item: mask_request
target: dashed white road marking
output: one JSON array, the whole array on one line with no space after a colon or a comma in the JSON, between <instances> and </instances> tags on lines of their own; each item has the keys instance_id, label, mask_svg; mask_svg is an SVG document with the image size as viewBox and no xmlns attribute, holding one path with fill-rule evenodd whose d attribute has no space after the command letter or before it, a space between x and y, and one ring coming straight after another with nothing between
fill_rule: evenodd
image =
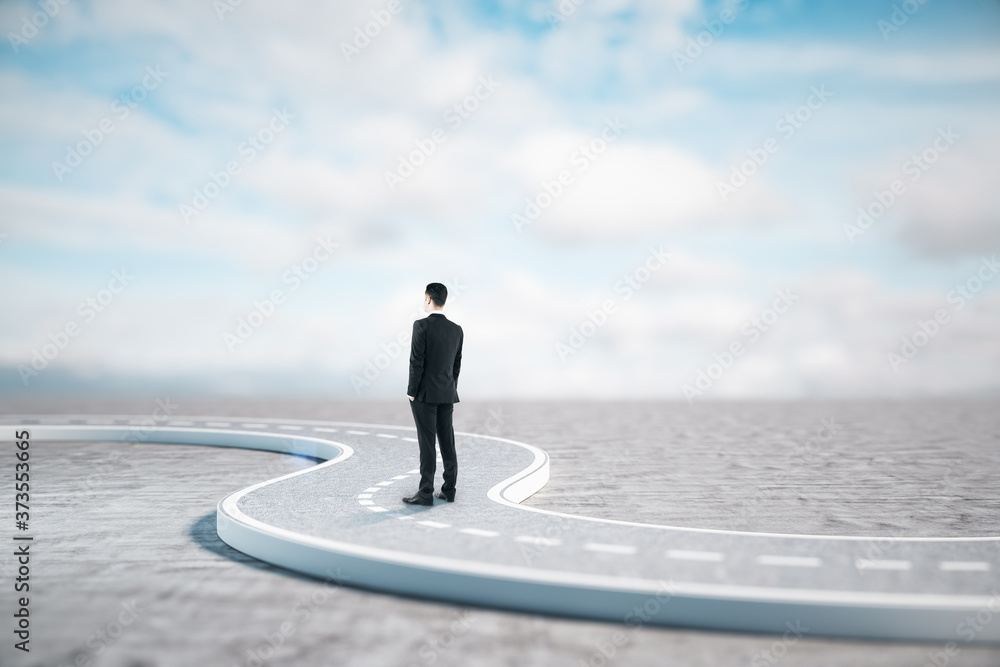
<instances>
[{"instance_id":1,"label":"dashed white road marking","mask_svg":"<svg viewBox=\"0 0 1000 667\"><path fill-rule=\"evenodd\" d=\"M500 533L496 531L478 529L474 528L464 528L459 530L459 532L471 535L479 536L484 537L496 537L500 535Z\"/></svg>"},{"instance_id":2,"label":"dashed white road marking","mask_svg":"<svg viewBox=\"0 0 1000 667\"><path fill-rule=\"evenodd\" d=\"M979 561L943 561L939 563L939 567L942 571L965 572L985 572L990 570L991 566L989 562Z\"/></svg>"},{"instance_id":3,"label":"dashed white road marking","mask_svg":"<svg viewBox=\"0 0 1000 667\"><path fill-rule=\"evenodd\" d=\"M683 550L668 550L666 553L667 558L679 560L683 560L709 562L721 562L725 559L725 554L718 552L697 551Z\"/></svg>"},{"instance_id":4,"label":"dashed white road marking","mask_svg":"<svg viewBox=\"0 0 1000 667\"><path fill-rule=\"evenodd\" d=\"M861 559L855 559L855 567L860 570L884 570L907 571L911 569L912 565L910 561L902 560L883 560Z\"/></svg>"},{"instance_id":5,"label":"dashed white road marking","mask_svg":"<svg viewBox=\"0 0 1000 667\"><path fill-rule=\"evenodd\" d=\"M561 544L561 541L557 539L533 536L515 536L515 541L523 543L533 544L537 546L557 546Z\"/></svg>"},{"instance_id":6,"label":"dashed white road marking","mask_svg":"<svg viewBox=\"0 0 1000 667\"><path fill-rule=\"evenodd\" d=\"M761 555L756 558L756 563L762 565L792 567L820 567L822 563L821 559L817 557L784 556L778 555Z\"/></svg>"},{"instance_id":7,"label":"dashed white road marking","mask_svg":"<svg viewBox=\"0 0 1000 667\"><path fill-rule=\"evenodd\" d=\"M596 543L588 543L584 545L584 549L590 551L608 553L612 553L622 555L633 555L636 551L636 547L627 545L623 545Z\"/></svg>"},{"instance_id":8,"label":"dashed white road marking","mask_svg":"<svg viewBox=\"0 0 1000 667\"><path fill-rule=\"evenodd\" d=\"M410 471L406 474L417 474L420 472L419 469L415 469Z\"/></svg>"},{"instance_id":9,"label":"dashed white road marking","mask_svg":"<svg viewBox=\"0 0 1000 667\"><path fill-rule=\"evenodd\" d=\"M958 573L946 580L968 582L983 582L975 573L989 573L997 560L989 561L918 559L913 555L914 561L857 558L852 561L858 570L873 570L911 572L915 568L932 567L936 564L939 571ZM204 417L192 417L193 421L174 419L163 423L177 427L204 426L218 428L236 428L299 431L309 428L318 432L338 432L337 428L307 427L270 420L266 423L249 423L206 421ZM417 521L421 513L405 515L399 510L376 505L373 500L374 493L398 481L420 472L418 468L404 475L398 475L367 489L356 497L360 505L373 512L388 513L387 518ZM825 561L825 558L805 556L766 554L755 557L757 565L806 568L839 565L841 561ZM114 419L85 419L77 416L71 419L39 418L39 424L75 424L112 425L123 432L128 430L126 424L145 426L160 422L120 415ZM733 556L720 552L672 549L664 551L668 559L711 562L719 563ZM430 528L447 529L478 537L510 539L510 533L476 528L462 528L437 521L423 520L417 522ZM638 552L637 546L589 542L582 547L588 551L622 555L632 555ZM561 544L560 540L534 536L519 535L513 538L517 542L552 546ZM402 437L390 434L361 431L346 431L350 434L361 436L369 435L389 439ZM270 438L282 438L279 434L258 434ZM375 428L391 428L390 426L358 425ZM418 442L417 438L403 437L407 442ZM177 433L187 433L190 429L178 428ZM342 502L331 497L322 501ZM978 554L972 553L967 554L992 557L982 552ZM287 435L285 441L299 439ZM437 463L441 464L441 457L437 456ZM964 554L953 552L953 557ZM942 541L946 538L929 538Z\"/></svg>"}]
</instances>

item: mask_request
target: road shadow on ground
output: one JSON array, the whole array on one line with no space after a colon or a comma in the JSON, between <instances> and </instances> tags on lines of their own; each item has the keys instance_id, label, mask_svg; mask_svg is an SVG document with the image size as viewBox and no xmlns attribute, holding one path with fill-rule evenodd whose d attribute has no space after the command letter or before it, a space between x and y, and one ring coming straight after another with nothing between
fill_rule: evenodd
<instances>
[{"instance_id":1,"label":"road shadow on ground","mask_svg":"<svg viewBox=\"0 0 1000 667\"><path fill-rule=\"evenodd\" d=\"M213 511L201 517L191 524L188 533L193 542L202 548L225 559L261 570L304 581L320 581L320 579L281 568L249 556L233 548L221 540L217 531L217 512Z\"/></svg>"}]
</instances>

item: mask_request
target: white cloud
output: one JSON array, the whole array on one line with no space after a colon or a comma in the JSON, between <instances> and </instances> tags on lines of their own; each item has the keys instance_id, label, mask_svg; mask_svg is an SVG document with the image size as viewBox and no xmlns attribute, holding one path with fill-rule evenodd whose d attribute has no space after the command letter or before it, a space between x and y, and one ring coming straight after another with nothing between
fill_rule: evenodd
<instances>
[{"instance_id":1,"label":"white cloud","mask_svg":"<svg viewBox=\"0 0 1000 667\"><path fill-rule=\"evenodd\" d=\"M697 156L670 145L636 141L625 135L607 146L601 154L581 152L581 147L602 145L601 134L596 132L592 136L569 133L561 140L553 133L536 134L521 145L516 153L521 169L524 192L537 204L547 202L545 184L553 182L561 170L569 171L572 181L548 209L544 209L530 228L558 238L608 238L670 232L700 224L780 219L788 215L792 206L760 177L754 178L726 203L721 199L717 183L725 177ZM530 206L522 201L518 211L523 216ZM561 161L552 158L561 154Z\"/></svg>"},{"instance_id":2,"label":"white cloud","mask_svg":"<svg viewBox=\"0 0 1000 667\"><path fill-rule=\"evenodd\" d=\"M878 52L858 47L833 43L802 45L773 44L738 40L715 43L695 65L736 77L750 77L769 74L829 74L840 73L867 78L922 83L990 82L1000 79L1000 54L996 50L917 52Z\"/></svg>"},{"instance_id":3,"label":"white cloud","mask_svg":"<svg viewBox=\"0 0 1000 667\"><path fill-rule=\"evenodd\" d=\"M984 293L902 372L892 373L885 352L942 302L938 290L913 286L937 277L911 258L898 279L877 248L875 270L828 267L847 258L820 247L827 234L813 218L790 230L760 224L798 213L803 190L772 179L789 169L807 180L819 160L828 172L850 173L857 163L834 150L846 128L809 127L825 151L763 171L725 203L716 188L731 155L743 155L742 138L757 134L761 109L776 99L756 88L749 103L693 76L675 77L670 53L685 41L684 25L702 11L694 2L587 1L558 29L536 34L508 26L486 29L466 14L412 3L349 64L338 46L384 2L244 4L220 21L206 1L141 6L117 0L83 11L73 4L29 48L101 43L119 57L101 69L63 67L30 74L11 63L0 70L2 135L12 146L10 169L36 175L108 110L116 88L133 85L145 66L161 64L171 76L66 184L24 176L1 183L0 278L20 288L0 295L13 323L0 338L0 364L21 363L103 278L108 257L132 257L145 263L140 281L58 360L61 368L89 373L188 374L218 383L243 374L293 372L326 378L332 391L350 392L349 377L408 326L423 283L438 279L467 281L469 290L448 307L468 333L462 396L671 397L739 333L739 325L768 304L775 286L800 286L803 299L712 388L713 397L936 393L994 388L999 359L996 290ZM983 120L982 132L949 153L892 211L905 243L945 260L997 244L995 126ZM798 47L725 39L711 47L695 67L755 83L763 74L826 74L897 83L991 83L1000 77L1000 58L993 52L878 54L838 43ZM624 249L680 238L674 259L563 364L555 348L611 290ZM222 340L322 231L335 231L345 250L234 354ZM238 142L265 122L275 104L296 114L292 126L187 228L176 207L235 155ZM393 193L382 174L442 122L443 111L470 93L479 76L493 75L503 86ZM571 170L575 180L522 236L515 233L508 219L562 169ZM618 113L630 128L582 173L572 155ZM886 134L913 120L875 101L865 131L875 153L888 153ZM818 266L741 247L725 233L738 227L741 240L759 233L760 248L770 239L828 263ZM406 368L400 356L366 396L397 396ZM69 256L58 271L23 267ZM860 192L884 185L886 172L878 171ZM34 6L19 2L5 7L7 17Z\"/></svg>"},{"instance_id":4,"label":"white cloud","mask_svg":"<svg viewBox=\"0 0 1000 667\"><path fill-rule=\"evenodd\" d=\"M938 257L987 253L1000 251L1000 200L997 196L996 186L1000 181L1000 163L997 159L1000 143L990 138L984 140L968 134L964 142L955 146L954 150L942 155L918 182L910 184L911 192L902 196L896 216L899 222L902 241L923 254Z\"/></svg>"},{"instance_id":5,"label":"white cloud","mask_svg":"<svg viewBox=\"0 0 1000 667\"><path fill-rule=\"evenodd\" d=\"M6 230L19 241L28 239L59 247L68 247L80 251L93 253L105 249L123 248L135 252L170 255L175 258L186 256L216 257L258 268L273 267L301 252L304 238L316 230L294 230L282 227L267 219L215 214L210 210L186 227L175 208L162 209L132 197L91 197L66 193L55 195L46 190L0 187L0 203L6 211Z\"/></svg>"},{"instance_id":6,"label":"white cloud","mask_svg":"<svg viewBox=\"0 0 1000 667\"><path fill-rule=\"evenodd\" d=\"M943 124L936 131L932 130L909 150L898 151L892 161L886 160L892 167L872 171L858 190L858 206L869 211L872 222L863 236L856 237L855 244L873 243L881 235L890 235L919 255L942 259L1000 251L1000 201L996 196L996 183L1000 181L1000 162L995 158L1000 150L1000 142L981 125L966 128ZM856 222L860 215L855 207L851 222ZM894 181L898 184L897 192L891 192ZM956 138L945 140L953 132Z\"/></svg>"}]
</instances>

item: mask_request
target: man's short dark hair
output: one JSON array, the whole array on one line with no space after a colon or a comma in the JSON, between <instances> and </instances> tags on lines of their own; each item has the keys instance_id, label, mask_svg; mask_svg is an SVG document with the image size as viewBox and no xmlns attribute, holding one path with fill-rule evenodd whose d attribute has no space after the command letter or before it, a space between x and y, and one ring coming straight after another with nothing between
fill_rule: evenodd
<instances>
[{"instance_id":1,"label":"man's short dark hair","mask_svg":"<svg viewBox=\"0 0 1000 667\"><path fill-rule=\"evenodd\" d=\"M444 306L447 298L447 288L442 283L431 283L426 286L425 294L430 297L434 304L439 308Z\"/></svg>"}]
</instances>

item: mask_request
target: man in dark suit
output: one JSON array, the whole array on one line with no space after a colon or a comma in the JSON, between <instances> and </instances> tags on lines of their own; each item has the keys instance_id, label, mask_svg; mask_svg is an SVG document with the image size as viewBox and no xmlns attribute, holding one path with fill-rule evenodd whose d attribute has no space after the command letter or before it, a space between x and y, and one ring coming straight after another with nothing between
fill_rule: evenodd
<instances>
[{"instance_id":1,"label":"man in dark suit","mask_svg":"<svg viewBox=\"0 0 1000 667\"><path fill-rule=\"evenodd\" d=\"M403 498L404 503L419 505L432 505L434 493L435 457L435 435L439 441L443 465L443 484L436 497L452 503L456 496L457 463L453 423L453 404L459 401L457 386L460 369L464 334L461 327L447 319L442 311L447 297L447 288L441 283L432 283L426 286L424 298L424 310L429 313L427 317L414 321L412 332L408 388L407 392L416 426L420 455L420 482L416 495Z\"/></svg>"}]
</instances>

